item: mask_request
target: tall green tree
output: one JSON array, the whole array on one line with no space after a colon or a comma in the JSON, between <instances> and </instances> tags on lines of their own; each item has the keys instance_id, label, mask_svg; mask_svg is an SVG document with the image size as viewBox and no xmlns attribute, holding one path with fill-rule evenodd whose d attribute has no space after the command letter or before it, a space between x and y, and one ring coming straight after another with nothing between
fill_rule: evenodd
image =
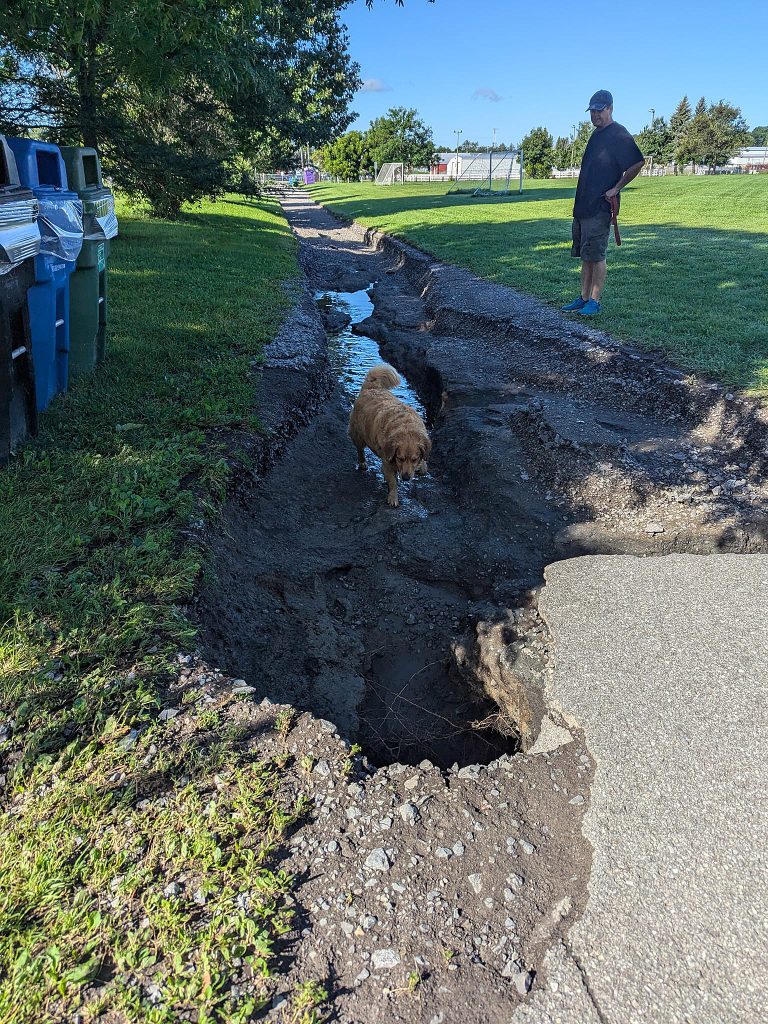
<instances>
[{"instance_id":1,"label":"tall green tree","mask_svg":"<svg viewBox=\"0 0 768 1024\"><path fill-rule=\"evenodd\" d=\"M735 155L741 147L747 145L750 138L749 130L739 108L722 99L708 107L702 161L712 168L725 165L731 157Z\"/></svg>"},{"instance_id":2,"label":"tall green tree","mask_svg":"<svg viewBox=\"0 0 768 1024\"><path fill-rule=\"evenodd\" d=\"M672 160L674 152L674 138L670 127L663 117L657 117L636 136L636 141L643 154L647 157L651 157L656 163L665 164Z\"/></svg>"},{"instance_id":3,"label":"tall green tree","mask_svg":"<svg viewBox=\"0 0 768 1024\"><path fill-rule=\"evenodd\" d=\"M752 128L750 133L751 137L751 145L756 146L768 146L768 125L764 125L762 126L757 126Z\"/></svg>"},{"instance_id":4,"label":"tall green tree","mask_svg":"<svg viewBox=\"0 0 768 1024\"><path fill-rule=\"evenodd\" d=\"M591 121L583 121L579 123L574 140L573 151L573 166L580 167L587 144L592 134L594 129Z\"/></svg>"},{"instance_id":5,"label":"tall green tree","mask_svg":"<svg viewBox=\"0 0 768 1024\"><path fill-rule=\"evenodd\" d=\"M416 110L397 107L389 109L385 115L373 121L367 131L365 139L370 158L380 166L386 162L401 162L410 167L428 167L433 161L435 150L431 129L420 119Z\"/></svg>"},{"instance_id":6,"label":"tall green tree","mask_svg":"<svg viewBox=\"0 0 768 1024\"><path fill-rule=\"evenodd\" d=\"M672 137L672 159L676 161L675 173L678 169L677 164L684 163L681 156L685 148L683 140L686 131L692 117L692 111L686 94L678 104L669 121L669 126Z\"/></svg>"},{"instance_id":7,"label":"tall green tree","mask_svg":"<svg viewBox=\"0 0 768 1024\"><path fill-rule=\"evenodd\" d=\"M347 51L347 34L337 17L349 0L248 0L235 6L222 0L174 0L173 4L146 0L85 0L78 4L47 0L6 0L0 9L0 51L4 56L0 78L0 106L3 129L18 133L41 128L56 142L93 144L101 150L105 167L123 187L146 196L168 214L184 199L221 190L223 165L234 152L255 147L260 137L275 132L297 144L317 144L344 130L349 122L348 104L360 79Z\"/></svg>"},{"instance_id":8,"label":"tall green tree","mask_svg":"<svg viewBox=\"0 0 768 1024\"><path fill-rule=\"evenodd\" d=\"M551 176L554 159L553 139L550 133L543 127L538 127L531 130L522 141L524 171L531 178L547 178Z\"/></svg>"},{"instance_id":9,"label":"tall green tree","mask_svg":"<svg viewBox=\"0 0 768 1024\"><path fill-rule=\"evenodd\" d=\"M690 163L697 164L702 163L707 145L707 129L708 131L706 102L703 95L697 103L693 115L686 124L676 142L675 151L675 160L682 165Z\"/></svg>"},{"instance_id":10,"label":"tall green tree","mask_svg":"<svg viewBox=\"0 0 768 1024\"><path fill-rule=\"evenodd\" d=\"M322 168L330 174L338 177L345 181L357 181L361 174L370 169L371 163L365 135L358 131L350 131L320 149L318 155Z\"/></svg>"},{"instance_id":11,"label":"tall green tree","mask_svg":"<svg viewBox=\"0 0 768 1024\"><path fill-rule=\"evenodd\" d=\"M553 148L553 166L559 170L567 170L571 165L571 159L573 147L573 139L566 137L558 137Z\"/></svg>"}]
</instances>

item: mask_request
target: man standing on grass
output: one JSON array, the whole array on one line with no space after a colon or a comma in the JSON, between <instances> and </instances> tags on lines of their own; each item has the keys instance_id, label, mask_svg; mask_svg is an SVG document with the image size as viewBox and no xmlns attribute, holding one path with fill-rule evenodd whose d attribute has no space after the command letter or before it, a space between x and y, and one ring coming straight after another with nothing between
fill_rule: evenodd
<instances>
[{"instance_id":1,"label":"man standing on grass","mask_svg":"<svg viewBox=\"0 0 768 1024\"><path fill-rule=\"evenodd\" d=\"M601 311L600 299L606 276L606 254L611 221L610 200L615 196L618 205L620 190L635 178L644 165L644 158L632 136L623 126L613 121L613 97L607 90L600 90L592 96L588 109L594 129L588 141L582 161L576 193L573 214L571 255L582 260L580 297L560 308L584 315L595 315Z\"/></svg>"}]
</instances>

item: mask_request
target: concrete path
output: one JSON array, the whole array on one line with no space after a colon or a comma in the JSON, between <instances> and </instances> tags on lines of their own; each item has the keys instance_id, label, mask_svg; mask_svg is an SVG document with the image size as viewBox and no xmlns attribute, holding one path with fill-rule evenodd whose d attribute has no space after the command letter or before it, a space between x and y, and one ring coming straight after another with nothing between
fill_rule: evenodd
<instances>
[{"instance_id":1,"label":"concrete path","mask_svg":"<svg viewBox=\"0 0 768 1024\"><path fill-rule=\"evenodd\" d=\"M664 558L584 557L549 565L540 608L554 636L556 664L552 693L554 703L583 727L598 769L584 829L595 850L587 909L562 944L548 952L546 988L515 1013L514 1024L757 1024L768 1019L768 954L766 854L768 845L768 557L763 555L673 556Z\"/></svg>"}]
</instances>

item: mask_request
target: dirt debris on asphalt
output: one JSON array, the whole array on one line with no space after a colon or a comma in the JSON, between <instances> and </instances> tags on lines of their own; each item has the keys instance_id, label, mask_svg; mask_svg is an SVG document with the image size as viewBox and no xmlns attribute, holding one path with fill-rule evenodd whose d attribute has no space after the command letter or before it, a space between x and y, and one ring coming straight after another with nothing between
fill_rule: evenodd
<instances>
[{"instance_id":1,"label":"dirt debris on asphalt","mask_svg":"<svg viewBox=\"0 0 768 1024\"><path fill-rule=\"evenodd\" d=\"M332 991L335 1019L350 1023L508 1021L515 1005L543 983L544 961L584 906L591 850L580 832L593 766L582 737L547 705L551 641L535 607L545 565L563 555L603 552L661 554L671 551L767 551L764 427L758 411L608 341L510 292L339 222L301 194L283 204L300 243L308 290L268 354L259 395L275 453L257 480L243 483L226 510L224 529L207 538L213 570L197 605L205 660L253 686L257 703L238 705L237 714L254 716L254 755L280 741L289 756L284 784L309 795L312 811L295 835L284 866L297 875L298 928L285 949L285 991L276 992L272 1017L288 1021L290 985L313 977ZM401 486L401 508L388 509L380 472L359 473L345 427L353 395L327 353L327 333L365 336L406 377L430 424L434 445L429 477ZM328 294L368 292L374 310L360 322ZM292 715L287 736L274 728L278 716Z\"/></svg>"}]
</instances>

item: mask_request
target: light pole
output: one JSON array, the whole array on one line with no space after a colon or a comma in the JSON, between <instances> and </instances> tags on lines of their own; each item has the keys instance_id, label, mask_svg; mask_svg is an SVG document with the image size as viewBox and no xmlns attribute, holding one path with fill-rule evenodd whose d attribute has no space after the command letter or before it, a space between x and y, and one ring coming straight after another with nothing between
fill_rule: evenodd
<instances>
[{"instance_id":1,"label":"light pole","mask_svg":"<svg viewBox=\"0 0 768 1024\"><path fill-rule=\"evenodd\" d=\"M458 180L459 174L459 141L460 135L463 130L455 130L456 140L456 180Z\"/></svg>"},{"instance_id":2,"label":"light pole","mask_svg":"<svg viewBox=\"0 0 768 1024\"><path fill-rule=\"evenodd\" d=\"M572 143L570 164L572 170L574 163L575 142L576 136L576 126L574 123L572 126Z\"/></svg>"},{"instance_id":3,"label":"light pole","mask_svg":"<svg viewBox=\"0 0 768 1024\"><path fill-rule=\"evenodd\" d=\"M653 125L655 118L655 108L649 108L650 111L652 116L651 121L651 127L652 129Z\"/></svg>"}]
</instances>

